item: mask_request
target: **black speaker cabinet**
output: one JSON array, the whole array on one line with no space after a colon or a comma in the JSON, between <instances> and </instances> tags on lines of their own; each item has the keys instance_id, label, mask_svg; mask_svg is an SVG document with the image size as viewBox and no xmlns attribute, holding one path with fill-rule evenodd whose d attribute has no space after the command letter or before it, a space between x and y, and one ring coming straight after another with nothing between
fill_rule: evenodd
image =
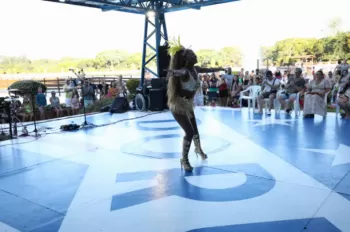
<instances>
[{"instance_id":1,"label":"black speaker cabinet","mask_svg":"<svg viewBox=\"0 0 350 232\"><path fill-rule=\"evenodd\" d=\"M149 94L150 103L149 110L152 111L163 111L164 109L164 89L150 89Z\"/></svg>"},{"instance_id":2,"label":"black speaker cabinet","mask_svg":"<svg viewBox=\"0 0 350 232\"><path fill-rule=\"evenodd\" d=\"M163 70L165 70L169 68L170 60L171 58L168 53L168 46L160 46L158 50L159 58L160 73L160 77L165 77L167 76L167 72Z\"/></svg>"},{"instance_id":3,"label":"black speaker cabinet","mask_svg":"<svg viewBox=\"0 0 350 232\"><path fill-rule=\"evenodd\" d=\"M151 85L152 89L164 89L166 86L165 78L153 78L151 81Z\"/></svg>"}]
</instances>

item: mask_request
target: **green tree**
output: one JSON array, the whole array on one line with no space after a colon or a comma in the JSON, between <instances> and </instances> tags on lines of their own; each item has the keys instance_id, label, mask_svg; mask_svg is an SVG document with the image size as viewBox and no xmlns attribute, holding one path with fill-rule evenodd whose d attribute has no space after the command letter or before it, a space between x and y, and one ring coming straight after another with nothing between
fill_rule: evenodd
<instances>
[{"instance_id":1,"label":"green tree","mask_svg":"<svg viewBox=\"0 0 350 232\"><path fill-rule=\"evenodd\" d=\"M127 58L129 54L125 51L115 50L107 50L102 52L101 52L96 55L97 66L100 68L107 68L112 70L115 68L113 67L121 66L121 65Z\"/></svg>"},{"instance_id":2,"label":"green tree","mask_svg":"<svg viewBox=\"0 0 350 232\"><path fill-rule=\"evenodd\" d=\"M334 55L336 59L342 59L347 58L350 52L350 49L348 39L349 41L349 35L348 33L340 32L335 36L334 43Z\"/></svg>"},{"instance_id":3,"label":"green tree","mask_svg":"<svg viewBox=\"0 0 350 232\"><path fill-rule=\"evenodd\" d=\"M204 67L211 66L211 64L215 65L216 55L217 55L215 50L211 49L201 49L203 50L199 50L196 52L198 60L199 65L203 66Z\"/></svg>"},{"instance_id":4,"label":"green tree","mask_svg":"<svg viewBox=\"0 0 350 232\"><path fill-rule=\"evenodd\" d=\"M242 59L242 55L239 49L235 47L225 47L218 51L211 49L204 49L196 51L196 52L198 59L198 64L204 67L208 67L229 66L240 66L241 64Z\"/></svg>"},{"instance_id":5,"label":"green tree","mask_svg":"<svg viewBox=\"0 0 350 232\"><path fill-rule=\"evenodd\" d=\"M234 47L223 47L219 52L219 59L221 62L222 63L218 66L241 66L242 60L242 56L241 52L238 48Z\"/></svg>"},{"instance_id":6,"label":"green tree","mask_svg":"<svg viewBox=\"0 0 350 232\"><path fill-rule=\"evenodd\" d=\"M127 68L136 69L141 69L142 55L142 53L134 53L127 57L126 61L125 61Z\"/></svg>"}]
</instances>

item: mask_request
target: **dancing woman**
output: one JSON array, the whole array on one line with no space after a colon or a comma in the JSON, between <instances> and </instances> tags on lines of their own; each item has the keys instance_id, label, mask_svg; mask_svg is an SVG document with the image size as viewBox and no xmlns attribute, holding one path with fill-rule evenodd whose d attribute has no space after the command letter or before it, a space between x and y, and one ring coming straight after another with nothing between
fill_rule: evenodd
<instances>
[{"instance_id":1,"label":"dancing woman","mask_svg":"<svg viewBox=\"0 0 350 232\"><path fill-rule=\"evenodd\" d=\"M221 71L225 71L225 69L219 68L202 68L194 65L198 62L197 57L192 50L184 48L180 43L180 40L171 43L171 47L169 49L169 53L171 56L170 66L168 72L168 88L167 92L168 98L168 106L174 117L186 134L183 139L182 155L181 164L185 170L191 172L193 168L190 163L188 158L188 154L193 140L195 147L195 151L197 155L199 154L203 160L207 159L207 155L203 151L200 144L200 139L194 112L194 96L197 90L200 86L200 81L198 77L198 73L207 73Z\"/></svg>"}]
</instances>

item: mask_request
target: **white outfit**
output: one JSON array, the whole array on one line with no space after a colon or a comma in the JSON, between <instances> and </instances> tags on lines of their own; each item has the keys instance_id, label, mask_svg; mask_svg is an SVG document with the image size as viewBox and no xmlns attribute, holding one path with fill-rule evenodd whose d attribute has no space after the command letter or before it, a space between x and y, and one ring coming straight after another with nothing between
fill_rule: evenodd
<instances>
[{"instance_id":1,"label":"white outfit","mask_svg":"<svg viewBox=\"0 0 350 232\"><path fill-rule=\"evenodd\" d=\"M288 81L288 77L282 77L282 79L280 81L281 85L286 85Z\"/></svg>"},{"instance_id":2,"label":"white outfit","mask_svg":"<svg viewBox=\"0 0 350 232\"><path fill-rule=\"evenodd\" d=\"M204 106L204 101L203 86L203 81L200 81L200 86L196 92L194 98L194 105L197 106Z\"/></svg>"},{"instance_id":3,"label":"white outfit","mask_svg":"<svg viewBox=\"0 0 350 232\"><path fill-rule=\"evenodd\" d=\"M268 86L271 85L273 85L273 89L275 90L279 90L278 89L280 85L280 80L276 78L271 79L273 80L266 79L265 81L266 81L269 85L265 85L267 84L265 84L263 92L271 92L271 90L272 90L270 86Z\"/></svg>"},{"instance_id":4,"label":"white outfit","mask_svg":"<svg viewBox=\"0 0 350 232\"><path fill-rule=\"evenodd\" d=\"M316 95L306 94L304 98L304 110L303 108L304 115L316 114L318 115L325 116L327 111L326 106L324 99L325 98L318 95ZM313 92L324 93L326 89L330 89L331 88L330 84L328 80L324 79L318 85L315 80L311 81L308 86L308 89L312 91Z\"/></svg>"}]
</instances>

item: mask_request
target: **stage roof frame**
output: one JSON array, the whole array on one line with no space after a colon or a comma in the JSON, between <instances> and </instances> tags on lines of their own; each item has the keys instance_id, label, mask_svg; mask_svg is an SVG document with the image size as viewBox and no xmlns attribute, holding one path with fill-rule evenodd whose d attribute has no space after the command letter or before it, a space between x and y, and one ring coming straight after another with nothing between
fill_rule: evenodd
<instances>
[{"instance_id":1,"label":"stage roof frame","mask_svg":"<svg viewBox=\"0 0 350 232\"><path fill-rule=\"evenodd\" d=\"M165 13L183 10L191 9L200 10L202 7L237 1L239 0L165 0L161 1L155 0L42 0L44 1L53 2L78 6L94 8L100 9L103 11L119 11L128 13L141 14L145 14L151 11L156 11L160 13Z\"/></svg>"},{"instance_id":2,"label":"stage roof frame","mask_svg":"<svg viewBox=\"0 0 350 232\"><path fill-rule=\"evenodd\" d=\"M169 59L160 54L160 52L164 47L168 48L168 36L165 17L165 13L191 9L200 10L202 7L238 1L240 0L41 0L43 1L77 6L94 8L102 10L103 12L110 11L119 11L129 13L145 15L143 46L141 75L141 80L140 84L142 89L144 82L145 73L148 72L152 73L156 77L164 77L164 67L160 67L165 65L164 59ZM156 60L156 71L154 71L149 67L152 60ZM155 46L148 42L153 37L155 37ZM151 50L151 54L147 52Z\"/></svg>"}]
</instances>

